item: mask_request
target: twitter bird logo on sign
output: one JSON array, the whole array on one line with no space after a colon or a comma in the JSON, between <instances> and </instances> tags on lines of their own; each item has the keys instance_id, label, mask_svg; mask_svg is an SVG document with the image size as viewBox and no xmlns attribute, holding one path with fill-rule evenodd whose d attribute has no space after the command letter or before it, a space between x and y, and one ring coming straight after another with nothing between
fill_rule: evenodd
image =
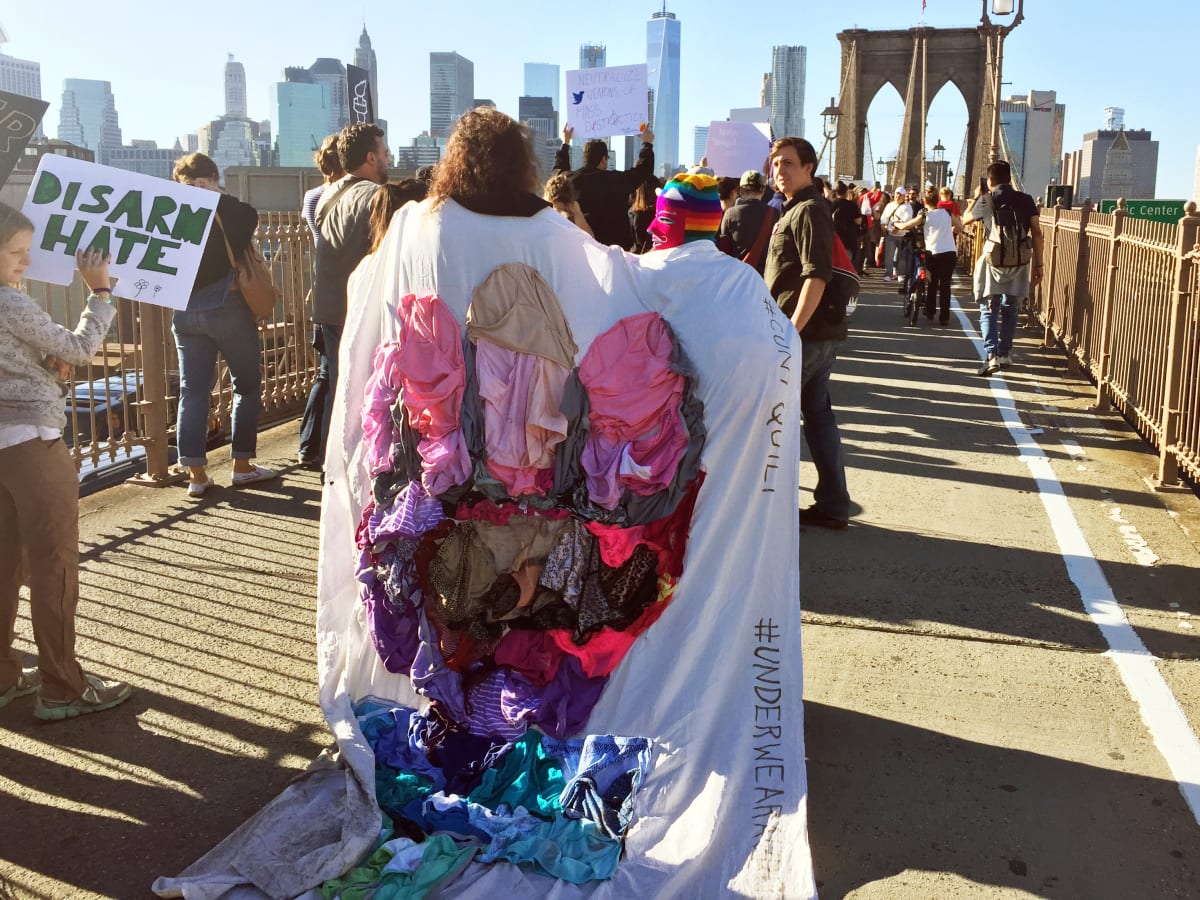
<instances>
[{"instance_id":1,"label":"twitter bird logo on sign","mask_svg":"<svg viewBox=\"0 0 1200 900\"><path fill-rule=\"evenodd\" d=\"M572 92L573 101L573 105L579 105L582 101L584 97L585 91L581 91L577 92Z\"/></svg>"}]
</instances>

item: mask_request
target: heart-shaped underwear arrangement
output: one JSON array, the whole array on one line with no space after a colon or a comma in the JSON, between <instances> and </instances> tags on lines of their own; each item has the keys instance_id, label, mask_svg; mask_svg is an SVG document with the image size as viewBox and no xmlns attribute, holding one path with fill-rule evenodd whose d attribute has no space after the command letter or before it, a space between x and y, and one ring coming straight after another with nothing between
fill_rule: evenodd
<instances>
[{"instance_id":1,"label":"heart-shaped underwear arrangement","mask_svg":"<svg viewBox=\"0 0 1200 900\"><path fill-rule=\"evenodd\" d=\"M429 784L451 785L453 794L469 795L535 727L552 740L581 732L612 671L669 604L680 575L695 502L703 477L699 462L706 434L692 369L666 321L655 312L623 318L594 340L582 360L557 298L535 269L512 263L494 270L472 295L464 330L438 296L403 296L398 307L399 339L377 348L362 410L366 461L374 490L357 530L359 586L373 641L387 670L407 674L431 707L404 727L418 762L441 771ZM461 752L444 750L447 738L475 738L479 752L464 764ZM386 768L385 780L421 769L407 763ZM605 815L597 810L591 820L602 829Z\"/></svg>"}]
</instances>

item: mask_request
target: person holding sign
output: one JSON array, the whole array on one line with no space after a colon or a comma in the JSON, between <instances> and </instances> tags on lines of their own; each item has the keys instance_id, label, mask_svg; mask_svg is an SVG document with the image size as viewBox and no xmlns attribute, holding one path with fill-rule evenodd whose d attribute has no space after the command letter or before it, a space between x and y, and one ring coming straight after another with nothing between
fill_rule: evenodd
<instances>
[{"instance_id":1,"label":"person holding sign","mask_svg":"<svg viewBox=\"0 0 1200 900\"><path fill-rule=\"evenodd\" d=\"M173 329L179 358L180 390L177 419L177 441L180 462L189 472L188 496L198 500L213 485L208 476L206 448L211 394L216 378L216 361L219 352L229 368L234 394L232 429L233 486L239 487L276 477L277 471L253 464L261 404L261 352L256 319L234 285L233 259L244 257L258 223L258 211L233 197L222 193L186 309L174 312ZM217 166L212 159L201 153L191 153L175 162L173 180L214 191L221 191Z\"/></svg>"},{"instance_id":2,"label":"person holding sign","mask_svg":"<svg viewBox=\"0 0 1200 900\"><path fill-rule=\"evenodd\" d=\"M34 236L34 224L20 212L0 203L0 513L0 708L21 696L38 692L34 715L41 720L59 720L108 709L129 699L131 686L84 673L75 655L75 618L78 601L78 484L75 468L61 434L65 425L65 385L55 376L58 365L86 365L99 348L115 315L106 254L91 250L75 254L80 276L89 289L87 304L74 331L55 323L38 303L15 287L23 278ZM29 558L31 619L38 652L38 668L24 668L12 649L22 576L22 546Z\"/></svg>"},{"instance_id":3,"label":"person holding sign","mask_svg":"<svg viewBox=\"0 0 1200 900\"><path fill-rule=\"evenodd\" d=\"M643 144L636 164L627 171L609 170L609 151L605 141L595 139L587 141L584 147L584 165L582 169L570 173L570 143L575 129L569 125L562 128L563 143L555 158L554 174L568 172L579 205L596 240L605 245L615 245L629 251L633 246L634 238L629 218L629 198L643 182L654 175L653 131L646 127L641 133Z\"/></svg>"}]
</instances>

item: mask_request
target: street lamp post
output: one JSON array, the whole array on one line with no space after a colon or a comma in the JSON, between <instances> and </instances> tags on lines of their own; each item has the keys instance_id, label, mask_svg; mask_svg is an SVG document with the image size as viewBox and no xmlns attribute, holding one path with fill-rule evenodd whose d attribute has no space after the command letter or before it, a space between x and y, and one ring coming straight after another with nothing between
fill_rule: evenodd
<instances>
[{"instance_id":1,"label":"street lamp post","mask_svg":"<svg viewBox=\"0 0 1200 900\"><path fill-rule=\"evenodd\" d=\"M945 185L945 159L944 154L946 149L943 145L939 138L936 144L932 149L935 175L931 180L938 188Z\"/></svg>"},{"instance_id":2,"label":"street lamp post","mask_svg":"<svg viewBox=\"0 0 1200 900\"><path fill-rule=\"evenodd\" d=\"M1000 97L1004 38L1023 21L1023 8L1024 0L1016 0L1017 6L1015 17L1007 26L993 21L989 16L987 6L989 0L982 0L982 24L990 40L995 42L989 54L992 58L992 115L989 163L995 163L999 157ZM992 0L992 14L1005 16L1013 14L1013 0Z\"/></svg>"},{"instance_id":3,"label":"street lamp post","mask_svg":"<svg viewBox=\"0 0 1200 900\"><path fill-rule=\"evenodd\" d=\"M886 184L886 162L881 156L876 163L876 179L881 185Z\"/></svg>"},{"instance_id":4,"label":"street lamp post","mask_svg":"<svg viewBox=\"0 0 1200 900\"><path fill-rule=\"evenodd\" d=\"M828 174L831 184L836 180L835 163L833 148L837 135L838 125L842 112L836 102L836 98L831 97L829 106L821 113L822 117L824 142L821 153L818 158L818 167L827 147L829 150L830 170Z\"/></svg>"}]
</instances>

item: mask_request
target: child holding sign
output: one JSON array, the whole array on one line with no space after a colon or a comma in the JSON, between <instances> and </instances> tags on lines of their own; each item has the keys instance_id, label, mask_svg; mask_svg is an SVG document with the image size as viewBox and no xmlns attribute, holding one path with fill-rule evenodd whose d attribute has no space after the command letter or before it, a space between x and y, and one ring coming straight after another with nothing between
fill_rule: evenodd
<instances>
[{"instance_id":1,"label":"child holding sign","mask_svg":"<svg viewBox=\"0 0 1200 900\"><path fill-rule=\"evenodd\" d=\"M61 434L66 422L63 386L51 370L61 364L86 365L98 349L117 310L112 306L107 257L94 250L76 255L79 272L91 295L74 331L55 323L34 300L14 287L23 279L33 239L34 224L19 211L0 203L0 708L22 695L38 692L34 715L42 720L59 720L112 708L130 697L131 686L84 673L75 655L75 617L78 600L78 483L75 468ZM22 546L30 564L30 602L34 636L38 649L38 667L25 669L12 649L21 583Z\"/></svg>"}]
</instances>

